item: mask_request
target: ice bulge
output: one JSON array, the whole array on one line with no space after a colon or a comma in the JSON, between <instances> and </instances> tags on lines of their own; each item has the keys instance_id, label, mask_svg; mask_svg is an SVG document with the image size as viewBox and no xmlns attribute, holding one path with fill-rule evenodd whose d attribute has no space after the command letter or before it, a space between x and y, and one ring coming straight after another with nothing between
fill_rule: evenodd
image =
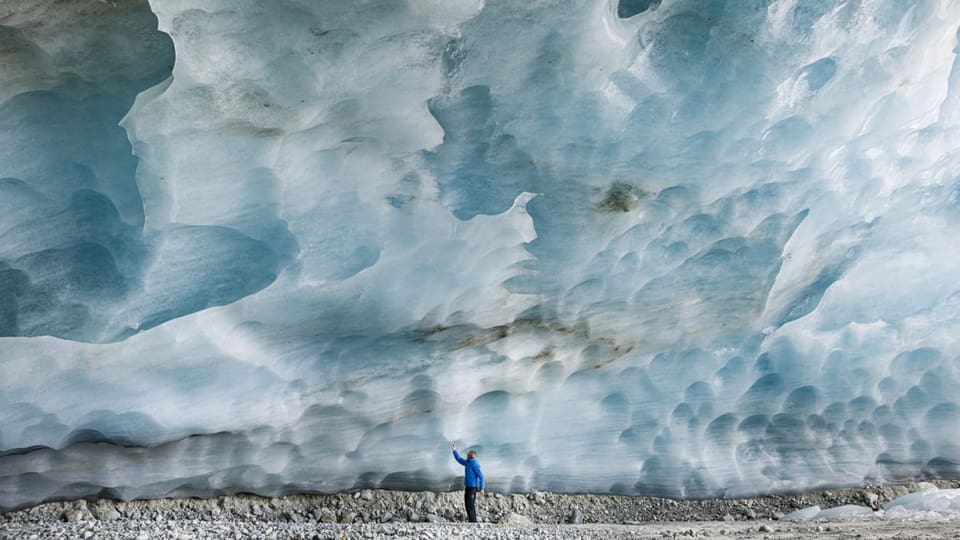
<instances>
[{"instance_id":1,"label":"ice bulge","mask_svg":"<svg viewBox=\"0 0 960 540\"><path fill-rule=\"evenodd\" d=\"M960 63L957 58L960 1L449 0L283 1L223 0L7 1L0 16L0 509L78 497L212 496L223 493L329 492L369 487L444 490L457 484L447 441L479 450L492 490L620 493L696 498L960 476Z\"/></svg>"}]
</instances>

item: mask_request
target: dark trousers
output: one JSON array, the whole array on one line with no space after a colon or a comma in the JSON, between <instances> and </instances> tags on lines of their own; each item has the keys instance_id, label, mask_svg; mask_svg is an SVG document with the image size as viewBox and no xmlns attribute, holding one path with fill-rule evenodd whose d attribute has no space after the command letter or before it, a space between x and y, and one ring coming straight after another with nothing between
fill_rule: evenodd
<instances>
[{"instance_id":1,"label":"dark trousers","mask_svg":"<svg viewBox=\"0 0 960 540\"><path fill-rule=\"evenodd\" d=\"M478 489L474 487L465 487L465 491L464 502L469 522L477 522L476 511L476 496Z\"/></svg>"}]
</instances>

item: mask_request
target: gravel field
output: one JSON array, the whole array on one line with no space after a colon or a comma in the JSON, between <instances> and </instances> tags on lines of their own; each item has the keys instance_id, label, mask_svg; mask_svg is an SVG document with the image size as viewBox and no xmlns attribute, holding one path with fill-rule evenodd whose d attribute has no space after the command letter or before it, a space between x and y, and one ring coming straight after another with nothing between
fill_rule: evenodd
<instances>
[{"instance_id":1,"label":"gravel field","mask_svg":"<svg viewBox=\"0 0 960 540\"><path fill-rule=\"evenodd\" d=\"M885 502L924 487L920 485L870 487L750 498L691 501L600 495L564 495L542 492L527 494L488 494L478 500L482 524L464 524L461 492L437 493L369 490L329 495L295 495L273 498L245 495L224 496L212 499L167 499L124 502L111 500L54 502L0 514L0 539L91 538L114 539L160 539L241 538L286 539L395 538L470 538L493 539L524 538L598 538L602 539L699 537L714 538L922 538L960 538L960 521L920 521L875 520L859 522L796 523L779 520L784 514L814 505L827 508L850 504L879 508ZM960 482L936 482L940 488L957 488Z\"/></svg>"},{"instance_id":2,"label":"gravel field","mask_svg":"<svg viewBox=\"0 0 960 540\"><path fill-rule=\"evenodd\" d=\"M539 539L574 539L709 538L761 538L776 539L809 538L863 539L960 538L960 526L957 522L921 523L883 521L862 523L801 524L766 521L728 523L724 522L657 522L635 525L604 524L552 525L453 524L408 523L388 524L297 524L278 522L239 523L234 521L193 522L189 521L150 522L133 520L124 520L110 523L54 523L20 524L11 526L0 537L22 539L73 538L122 539L159 539L188 540L212 538L237 539L360 539L389 538L456 539L463 538L495 540L520 538Z\"/></svg>"}]
</instances>

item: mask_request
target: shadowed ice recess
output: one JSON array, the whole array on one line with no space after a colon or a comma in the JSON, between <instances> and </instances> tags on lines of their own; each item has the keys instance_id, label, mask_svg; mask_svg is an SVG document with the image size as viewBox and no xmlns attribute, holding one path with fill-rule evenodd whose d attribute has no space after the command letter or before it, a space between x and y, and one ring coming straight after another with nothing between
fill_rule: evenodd
<instances>
[{"instance_id":1,"label":"shadowed ice recess","mask_svg":"<svg viewBox=\"0 0 960 540\"><path fill-rule=\"evenodd\" d=\"M960 0L767 0L323 1L154 0L114 2L0 1L0 388L0 509L52 499L102 496L124 498L344 490L362 487L445 490L458 484L447 441L478 449L492 490L626 493L687 498L742 495L960 475L960 65L956 56Z\"/></svg>"}]
</instances>

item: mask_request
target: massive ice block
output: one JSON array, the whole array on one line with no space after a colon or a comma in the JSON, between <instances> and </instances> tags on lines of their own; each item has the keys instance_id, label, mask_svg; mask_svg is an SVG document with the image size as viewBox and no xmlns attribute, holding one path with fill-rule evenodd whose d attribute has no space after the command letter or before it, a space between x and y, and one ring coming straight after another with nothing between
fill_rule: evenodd
<instances>
[{"instance_id":1,"label":"massive ice block","mask_svg":"<svg viewBox=\"0 0 960 540\"><path fill-rule=\"evenodd\" d=\"M679 0L265 2L225 0L77 1L3 2L0 47L0 508L52 499L103 496L123 498L342 490L364 487L446 490L458 484L447 440L478 449L493 490L591 491L696 498L960 475L960 251L960 150L957 43L960 2L770 0L762 2Z\"/></svg>"}]
</instances>

